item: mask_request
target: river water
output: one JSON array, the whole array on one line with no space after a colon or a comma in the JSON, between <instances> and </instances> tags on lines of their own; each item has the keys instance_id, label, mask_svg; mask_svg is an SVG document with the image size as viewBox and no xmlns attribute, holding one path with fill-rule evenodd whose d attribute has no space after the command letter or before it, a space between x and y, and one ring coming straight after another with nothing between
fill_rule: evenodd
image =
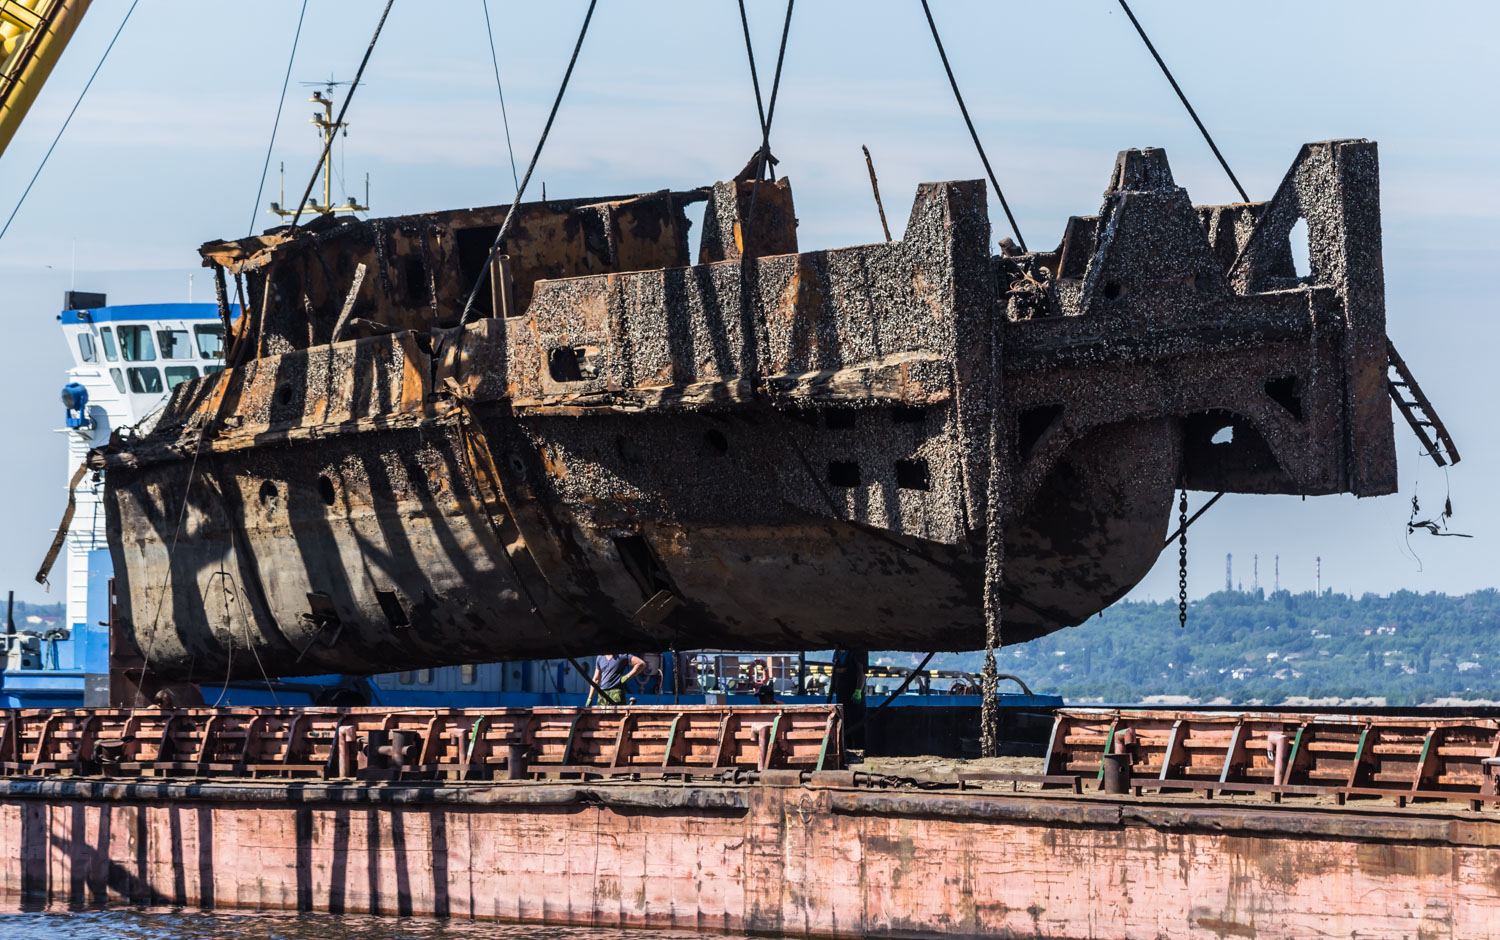
<instances>
[{"instance_id":1,"label":"river water","mask_svg":"<svg viewBox=\"0 0 1500 940\"><path fill-rule=\"evenodd\" d=\"M702 935L689 932L601 928L546 927L451 919L384 917L350 914L226 911L118 906L93 908L50 907L19 910L13 906L0 913L0 938L7 940L228 940L451 940L651 940L702 940Z\"/></svg>"}]
</instances>

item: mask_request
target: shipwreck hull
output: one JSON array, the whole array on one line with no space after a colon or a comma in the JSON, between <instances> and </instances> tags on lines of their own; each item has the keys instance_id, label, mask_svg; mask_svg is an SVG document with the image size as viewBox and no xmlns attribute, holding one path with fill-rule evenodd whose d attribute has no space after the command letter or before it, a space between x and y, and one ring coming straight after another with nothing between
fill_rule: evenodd
<instances>
[{"instance_id":1,"label":"shipwreck hull","mask_svg":"<svg viewBox=\"0 0 1500 940\"><path fill-rule=\"evenodd\" d=\"M1193 208L1157 150L1122 153L1099 216L1072 219L1056 252L993 257L982 182L923 185L900 242L797 254L789 184L761 182L751 225L748 180L687 193L527 206L491 268L483 268L498 209L328 224L204 247L206 262L251 300L224 372L179 387L152 433L93 455L106 480L120 619L157 676L180 679L389 669L624 649L705 647L971 649L985 644L986 570L994 573L1005 640L1022 641L1080 621L1123 595L1148 572L1166 536L1176 487L1256 493L1386 493L1394 490L1374 144L1346 140L1306 146L1270 203ZM689 266L685 203L709 199L697 266ZM1312 271L1296 275L1287 236L1298 217L1308 221ZM476 320L458 322L465 295L480 271L493 282Z\"/></svg>"}]
</instances>

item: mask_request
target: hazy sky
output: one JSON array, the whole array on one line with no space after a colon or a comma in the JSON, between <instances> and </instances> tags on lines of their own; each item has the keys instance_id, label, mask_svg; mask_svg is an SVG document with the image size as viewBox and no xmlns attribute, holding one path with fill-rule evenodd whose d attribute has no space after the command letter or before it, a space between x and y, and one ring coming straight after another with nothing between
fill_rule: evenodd
<instances>
[{"instance_id":1,"label":"hazy sky","mask_svg":"<svg viewBox=\"0 0 1500 940\"><path fill-rule=\"evenodd\" d=\"M1380 142L1389 331L1455 435L1466 460L1448 476L1418 457L1417 443L1400 424L1401 494L1383 499L1227 497L1192 530L1192 594L1222 588L1224 554L1234 552L1237 578L1250 587L1252 555L1259 554L1263 586L1279 553L1283 588L1309 590L1321 555L1324 586L1355 593L1403 588L1460 592L1496 584L1490 553L1500 527L1500 500L1486 484L1500 452L1485 416L1496 406L1497 278L1500 274L1500 141L1494 104L1500 7L1487 3L1307 2L1135 3L1134 7L1254 200L1269 198L1303 141L1364 136ZM65 461L57 392L67 360L55 317L70 281L122 303L186 300L188 274L198 272L196 300L212 299L195 250L202 241L246 233L299 5L295 0L143 0L0 250L0 310L8 335L0 350L9 406L0 409L7 536L0 544L0 583L27 599L46 600L31 578L64 505ZM1114 2L932 2L950 57L1000 181L1033 248L1057 242L1068 216L1096 213L1115 153L1129 146L1165 146L1177 180L1198 203L1232 201L1235 193ZM881 237L859 146L872 150L897 238L917 183L982 175L916 2L803 0L796 9L771 144L795 188L803 250L877 241ZM730 176L757 147L759 134L735 3L603 0L537 174L552 196L584 196L699 185ZM377 215L508 202L513 190L480 0L398 0L353 106L344 168L356 196L368 171ZM587 6L584 0L490 0L517 159L524 171ZM317 150L304 81L352 77L382 4L373 0L311 0L266 195L276 198L276 162L286 160L289 191L304 186ZM127 0L97 0L0 166L0 210L7 215L125 12ZM1412 492L1435 509L1450 484L1461 540L1404 535ZM768 86L784 7L779 0L749 0L759 63ZM1165 554L1136 596L1174 595L1177 557ZM1006 233L997 203L991 207L996 238Z\"/></svg>"}]
</instances>

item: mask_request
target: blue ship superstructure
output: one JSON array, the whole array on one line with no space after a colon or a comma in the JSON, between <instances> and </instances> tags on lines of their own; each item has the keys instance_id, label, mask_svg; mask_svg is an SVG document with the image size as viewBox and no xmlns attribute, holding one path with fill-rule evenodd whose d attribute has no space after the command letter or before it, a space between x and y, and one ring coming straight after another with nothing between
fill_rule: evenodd
<instances>
[{"instance_id":1,"label":"blue ship superstructure","mask_svg":"<svg viewBox=\"0 0 1500 940\"><path fill-rule=\"evenodd\" d=\"M216 304L179 303L109 306L101 294L68 292L64 310L57 315L72 360L61 393L62 419L56 431L66 438L66 481L81 473L73 488L76 503L72 523L51 577L62 580L65 612L61 625L42 631L22 629L5 639L5 669L0 675L0 704L23 707L109 705L109 630L111 561L105 537L101 480L80 470L87 453L115 433L147 427L173 387L185 381L223 368L225 329Z\"/></svg>"}]
</instances>

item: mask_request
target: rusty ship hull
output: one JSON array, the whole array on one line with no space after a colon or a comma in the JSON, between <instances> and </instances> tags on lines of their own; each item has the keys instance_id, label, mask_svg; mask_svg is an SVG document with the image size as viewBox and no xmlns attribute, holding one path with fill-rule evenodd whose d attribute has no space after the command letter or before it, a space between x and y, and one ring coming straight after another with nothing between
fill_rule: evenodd
<instances>
[{"instance_id":1,"label":"rusty ship hull","mask_svg":"<svg viewBox=\"0 0 1500 940\"><path fill-rule=\"evenodd\" d=\"M1125 594L1160 554L1178 486L1213 492L1380 495L1396 489L1382 287L1376 146L1365 140L1307 144L1270 202L1195 208L1157 149L1121 153L1098 215L1071 219L1055 252L994 255L982 181L923 184L898 242L798 253L790 183L735 180L700 190L522 205L500 255L484 266L504 210L474 209L368 221L330 220L203 248L222 298L246 301L225 372L179 386L151 433L98 450L90 459L104 474L121 625L155 675L169 679L377 670L637 648L975 648L984 645L987 599L1012 643L1077 623ZM1295 272L1288 236L1298 219L1308 222L1310 272ZM707 199L697 265L691 264L685 206ZM489 276L476 320L459 322L464 300L478 275Z\"/></svg>"}]
</instances>

